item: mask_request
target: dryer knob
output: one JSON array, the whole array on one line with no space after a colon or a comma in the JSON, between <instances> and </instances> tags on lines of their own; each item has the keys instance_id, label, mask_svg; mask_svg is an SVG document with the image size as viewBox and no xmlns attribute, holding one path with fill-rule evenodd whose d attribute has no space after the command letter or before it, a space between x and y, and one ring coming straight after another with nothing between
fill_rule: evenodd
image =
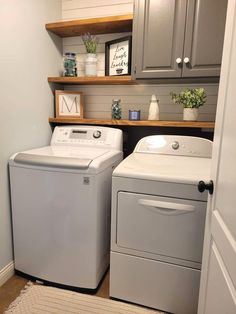
<instances>
[{"instance_id":1,"label":"dryer knob","mask_svg":"<svg viewBox=\"0 0 236 314\"><path fill-rule=\"evenodd\" d=\"M179 147L179 142L178 141L174 141L172 144L172 148L175 150L177 150Z\"/></svg>"},{"instance_id":2,"label":"dryer knob","mask_svg":"<svg viewBox=\"0 0 236 314\"><path fill-rule=\"evenodd\" d=\"M101 131L97 130L93 133L93 137L96 138L96 139L101 137Z\"/></svg>"}]
</instances>

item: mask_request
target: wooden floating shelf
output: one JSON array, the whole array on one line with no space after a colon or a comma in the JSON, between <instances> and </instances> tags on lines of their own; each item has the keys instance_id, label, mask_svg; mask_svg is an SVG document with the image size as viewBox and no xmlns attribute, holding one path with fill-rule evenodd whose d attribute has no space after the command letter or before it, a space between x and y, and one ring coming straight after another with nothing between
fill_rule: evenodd
<instances>
[{"instance_id":1,"label":"wooden floating shelf","mask_svg":"<svg viewBox=\"0 0 236 314\"><path fill-rule=\"evenodd\" d=\"M130 32L132 31L133 15L129 14L131 15L126 15L114 16L98 18L82 19L78 20L64 21L46 24L46 29L61 37L81 36L83 34L88 32L92 34L98 34Z\"/></svg>"},{"instance_id":2,"label":"wooden floating shelf","mask_svg":"<svg viewBox=\"0 0 236 314\"><path fill-rule=\"evenodd\" d=\"M143 126L166 127L170 127L195 128L199 128L214 129L215 123L213 122L202 122L198 121L194 122L190 121L170 121L154 120L156 121L150 120L141 120L137 121L125 120L119 120L97 119L87 119L65 118L49 118L49 122L51 123L74 124L105 125L109 125L132 126Z\"/></svg>"},{"instance_id":3,"label":"wooden floating shelf","mask_svg":"<svg viewBox=\"0 0 236 314\"><path fill-rule=\"evenodd\" d=\"M130 76L104 76L102 77L48 77L48 82L53 83L67 84L88 85L129 85L136 84L136 81L132 80Z\"/></svg>"}]
</instances>

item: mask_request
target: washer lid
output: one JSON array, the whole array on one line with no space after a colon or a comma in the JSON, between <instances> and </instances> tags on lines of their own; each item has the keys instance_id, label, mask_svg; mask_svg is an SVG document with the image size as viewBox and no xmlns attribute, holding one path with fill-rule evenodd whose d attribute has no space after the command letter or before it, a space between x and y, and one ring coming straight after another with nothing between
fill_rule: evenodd
<instances>
[{"instance_id":1,"label":"washer lid","mask_svg":"<svg viewBox=\"0 0 236 314\"><path fill-rule=\"evenodd\" d=\"M14 158L15 163L38 166L53 167L71 169L88 169L93 160L102 156L108 152L108 151L104 149L79 147L48 146L23 152L16 154Z\"/></svg>"},{"instance_id":2,"label":"washer lid","mask_svg":"<svg viewBox=\"0 0 236 314\"><path fill-rule=\"evenodd\" d=\"M210 176L211 158L192 157L169 155L148 154L144 153L133 153L120 163L113 173L113 176L134 178L141 179L160 181L173 182L187 184L195 184L202 180L209 180Z\"/></svg>"}]
</instances>

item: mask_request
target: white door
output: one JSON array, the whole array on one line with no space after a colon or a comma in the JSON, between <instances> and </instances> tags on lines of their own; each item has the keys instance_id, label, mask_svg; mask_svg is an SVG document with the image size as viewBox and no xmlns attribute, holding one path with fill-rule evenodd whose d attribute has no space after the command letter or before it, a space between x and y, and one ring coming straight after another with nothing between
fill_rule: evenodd
<instances>
[{"instance_id":1,"label":"white door","mask_svg":"<svg viewBox=\"0 0 236 314\"><path fill-rule=\"evenodd\" d=\"M212 178L215 186L214 190L213 197L209 197L204 244L203 261L198 314L236 314L236 0L229 0L226 27L222 67L217 111L216 128L213 150Z\"/></svg>"}]
</instances>

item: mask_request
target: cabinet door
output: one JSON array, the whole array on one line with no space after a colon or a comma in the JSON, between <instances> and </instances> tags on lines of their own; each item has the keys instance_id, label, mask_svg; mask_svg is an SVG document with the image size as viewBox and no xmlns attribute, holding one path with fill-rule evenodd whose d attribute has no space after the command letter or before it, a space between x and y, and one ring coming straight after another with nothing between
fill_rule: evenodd
<instances>
[{"instance_id":1,"label":"cabinet door","mask_svg":"<svg viewBox=\"0 0 236 314\"><path fill-rule=\"evenodd\" d=\"M169 77L181 77L181 59L179 65L176 61L177 58L182 58L184 37L185 21L187 6L187 0L136 0L135 7L135 15L133 37L133 74L135 78L146 78Z\"/></svg>"},{"instance_id":2,"label":"cabinet door","mask_svg":"<svg viewBox=\"0 0 236 314\"><path fill-rule=\"evenodd\" d=\"M220 76L220 71L225 24L227 5L227 0L188 0L186 23L186 30L184 52L183 58L186 62L183 63L183 77L216 76Z\"/></svg>"}]
</instances>

